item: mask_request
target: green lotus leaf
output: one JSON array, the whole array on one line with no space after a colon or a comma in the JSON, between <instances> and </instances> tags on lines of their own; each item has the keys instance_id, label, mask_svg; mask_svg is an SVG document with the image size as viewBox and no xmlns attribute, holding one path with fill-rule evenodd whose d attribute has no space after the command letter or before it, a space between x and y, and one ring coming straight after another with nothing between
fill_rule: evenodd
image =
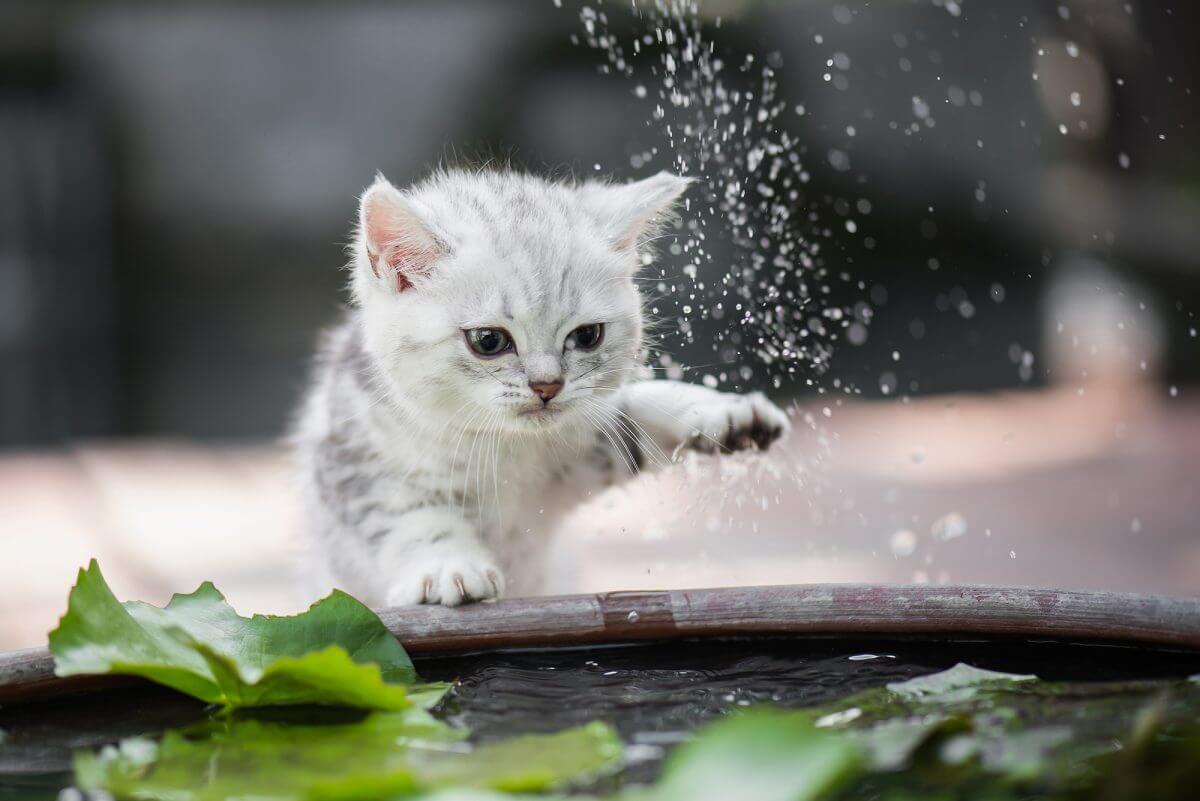
<instances>
[{"instance_id":1,"label":"green lotus leaf","mask_svg":"<svg viewBox=\"0 0 1200 801\"><path fill-rule=\"evenodd\" d=\"M446 726L416 707L402 712L373 712L357 720L320 723L238 718L220 719L166 734L160 743L135 737L98 753L77 756L76 775L80 788L106 791L119 799L160 799L164 801L222 801L253 798L259 801L341 801L409 796L451 787L538 792L592 779L615 769L621 762L622 745L610 727L596 723L550 735L528 735L497 743L472 746L464 741L465 731Z\"/></svg>"},{"instance_id":2,"label":"green lotus leaf","mask_svg":"<svg viewBox=\"0 0 1200 801\"><path fill-rule=\"evenodd\" d=\"M210 703L239 707L304 704L335 705L398 711L414 704L409 692L419 680L403 647L369 608L339 590L295 616L239 616L210 582L190 594L174 596L164 609L139 602L120 603L114 596L94 559L86 570L81 570L69 597L68 610L49 638L57 675L114 674L141 676ZM420 700L426 704L434 702L442 686L420 685Z\"/></svg>"},{"instance_id":3,"label":"green lotus leaf","mask_svg":"<svg viewBox=\"0 0 1200 801\"><path fill-rule=\"evenodd\" d=\"M754 799L758 801L809 801L826 797L859 774L862 761L858 750L850 739L819 730L804 715L762 708L747 711L706 727L695 739L679 747L669 756L659 783L641 793L630 793L628 801L727 801L731 799Z\"/></svg>"}]
</instances>

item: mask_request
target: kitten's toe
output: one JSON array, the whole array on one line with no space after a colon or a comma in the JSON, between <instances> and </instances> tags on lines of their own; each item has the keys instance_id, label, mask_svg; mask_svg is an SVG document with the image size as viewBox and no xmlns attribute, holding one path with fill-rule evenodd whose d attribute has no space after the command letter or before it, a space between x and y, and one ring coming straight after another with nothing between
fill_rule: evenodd
<instances>
[{"instance_id":1,"label":"kitten's toe","mask_svg":"<svg viewBox=\"0 0 1200 801\"><path fill-rule=\"evenodd\" d=\"M699 405L686 414L683 421L689 431L680 447L708 453L725 453L753 449L764 450L790 429L790 423L786 414L759 392L743 396L721 393L711 402Z\"/></svg>"},{"instance_id":2,"label":"kitten's toe","mask_svg":"<svg viewBox=\"0 0 1200 801\"><path fill-rule=\"evenodd\" d=\"M389 588L385 598L385 605L389 607L404 606L413 606L428 603L433 592L433 576L429 574L421 576L407 577L394 581Z\"/></svg>"},{"instance_id":3,"label":"kitten's toe","mask_svg":"<svg viewBox=\"0 0 1200 801\"><path fill-rule=\"evenodd\" d=\"M755 393L748 398L751 404L751 421L745 432L745 437L748 443L761 450L765 450L775 441L784 435L790 428L790 421L785 412L760 393Z\"/></svg>"},{"instance_id":4,"label":"kitten's toe","mask_svg":"<svg viewBox=\"0 0 1200 801\"><path fill-rule=\"evenodd\" d=\"M729 426L722 439L722 447L729 452L752 449L765 450L790 429L790 423L786 414L760 393L754 393L741 399L729 413Z\"/></svg>"},{"instance_id":5,"label":"kitten's toe","mask_svg":"<svg viewBox=\"0 0 1200 801\"><path fill-rule=\"evenodd\" d=\"M394 575L384 602L389 606L408 606L426 604L437 604L449 606L501 597L504 590L504 579L502 573L485 550L475 545L460 542L455 545L438 548L411 556Z\"/></svg>"},{"instance_id":6,"label":"kitten's toe","mask_svg":"<svg viewBox=\"0 0 1200 801\"><path fill-rule=\"evenodd\" d=\"M753 443L750 434L750 427L735 422L731 413L726 430L720 441L721 451L738 451L750 448Z\"/></svg>"},{"instance_id":7,"label":"kitten's toe","mask_svg":"<svg viewBox=\"0 0 1200 801\"><path fill-rule=\"evenodd\" d=\"M465 603L498 598L502 590L503 583L498 570L488 563L466 558L449 560L443 567L437 588L437 597L429 602L438 603L447 606L455 606Z\"/></svg>"}]
</instances>

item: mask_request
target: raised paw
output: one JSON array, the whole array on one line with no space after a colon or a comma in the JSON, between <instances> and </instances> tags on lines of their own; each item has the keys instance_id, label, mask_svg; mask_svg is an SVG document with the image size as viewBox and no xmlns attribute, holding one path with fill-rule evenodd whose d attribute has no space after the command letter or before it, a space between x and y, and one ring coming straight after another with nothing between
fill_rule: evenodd
<instances>
[{"instance_id":1,"label":"raised paw","mask_svg":"<svg viewBox=\"0 0 1200 801\"><path fill-rule=\"evenodd\" d=\"M387 606L404 606L424 604L437 604L452 606L500 597L504 589L504 579L500 570L488 556L480 552L464 553L443 553L417 558L407 565L393 581L386 596Z\"/></svg>"},{"instance_id":2,"label":"raised paw","mask_svg":"<svg viewBox=\"0 0 1200 801\"><path fill-rule=\"evenodd\" d=\"M727 452L753 449L764 450L790 429L790 423L785 413L760 393L737 395L722 393L712 400L693 408L688 415L692 428L684 446L703 452Z\"/></svg>"}]
</instances>

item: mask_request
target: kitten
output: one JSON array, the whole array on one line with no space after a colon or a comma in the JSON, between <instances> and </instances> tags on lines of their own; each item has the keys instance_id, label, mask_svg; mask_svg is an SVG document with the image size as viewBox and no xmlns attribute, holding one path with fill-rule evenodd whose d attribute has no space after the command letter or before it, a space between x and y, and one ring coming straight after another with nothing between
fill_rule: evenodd
<instances>
[{"instance_id":1,"label":"kitten","mask_svg":"<svg viewBox=\"0 0 1200 801\"><path fill-rule=\"evenodd\" d=\"M325 342L294 436L317 582L345 589L371 605L445 604L538 592L550 533L559 517L591 494L670 459L682 448L723 451L766 446L790 427L786 415L760 394L740 396L681 382L646 379L642 364L644 319L635 274L645 261L645 244L686 188L688 180L666 173L625 185L555 182L511 172L442 171L402 193L381 176L362 195L358 231L351 250L353 311Z\"/></svg>"}]
</instances>

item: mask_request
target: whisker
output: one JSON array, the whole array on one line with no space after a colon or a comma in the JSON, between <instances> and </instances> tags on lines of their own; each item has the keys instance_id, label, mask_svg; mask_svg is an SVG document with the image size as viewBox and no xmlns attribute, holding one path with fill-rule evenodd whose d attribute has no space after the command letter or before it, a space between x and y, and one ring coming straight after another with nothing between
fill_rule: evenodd
<instances>
[{"instance_id":1,"label":"whisker","mask_svg":"<svg viewBox=\"0 0 1200 801\"><path fill-rule=\"evenodd\" d=\"M635 444L660 467L668 467L672 461L647 431L625 411L617 406L596 398L591 401L605 408L614 414L613 422L626 432ZM631 428L629 424L633 425L637 429Z\"/></svg>"},{"instance_id":2,"label":"whisker","mask_svg":"<svg viewBox=\"0 0 1200 801\"><path fill-rule=\"evenodd\" d=\"M617 358L618 353L608 358L576 377L577 380L586 376L598 369L607 365Z\"/></svg>"},{"instance_id":3,"label":"whisker","mask_svg":"<svg viewBox=\"0 0 1200 801\"><path fill-rule=\"evenodd\" d=\"M615 452L622 458L631 474L635 474L637 472L635 463L632 459L631 455L620 447L610 432L602 427L602 422L599 417L590 410L591 409L579 409L584 417L592 424L595 431L603 436Z\"/></svg>"},{"instance_id":4,"label":"whisker","mask_svg":"<svg viewBox=\"0 0 1200 801\"><path fill-rule=\"evenodd\" d=\"M493 439L493 450L492 469L493 485L496 507L498 528L502 531L504 526L503 521L503 507L500 493L498 476L499 470L501 429L497 426Z\"/></svg>"},{"instance_id":5,"label":"whisker","mask_svg":"<svg viewBox=\"0 0 1200 801\"><path fill-rule=\"evenodd\" d=\"M442 436L449 427L455 423L458 416L472 402L468 400L459 406L457 410L443 422L434 436L428 439L428 444L417 459L413 460L412 466L404 474L400 481L406 481L418 467L420 467L430 452L441 445ZM427 427L423 421L419 423L423 430L419 433L423 436ZM449 467L452 475L454 465L452 461Z\"/></svg>"},{"instance_id":6,"label":"whisker","mask_svg":"<svg viewBox=\"0 0 1200 801\"><path fill-rule=\"evenodd\" d=\"M460 497L460 514L465 520L466 512L467 483L469 478L470 465L475 443L478 438L478 429L473 434L471 446L468 451L466 464L463 470L463 476L462 491ZM475 420L487 412L487 408L481 407L475 411L464 425L455 448L452 470L458 465L457 458L458 449L466 433Z\"/></svg>"},{"instance_id":7,"label":"whisker","mask_svg":"<svg viewBox=\"0 0 1200 801\"><path fill-rule=\"evenodd\" d=\"M701 430L693 426L689 426L678 417L652 401L645 398L639 398L638 403L645 403L678 423L692 432L692 436L699 435L709 440L716 445L718 449L724 452L729 452L729 449L719 441Z\"/></svg>"}]
</instances>

